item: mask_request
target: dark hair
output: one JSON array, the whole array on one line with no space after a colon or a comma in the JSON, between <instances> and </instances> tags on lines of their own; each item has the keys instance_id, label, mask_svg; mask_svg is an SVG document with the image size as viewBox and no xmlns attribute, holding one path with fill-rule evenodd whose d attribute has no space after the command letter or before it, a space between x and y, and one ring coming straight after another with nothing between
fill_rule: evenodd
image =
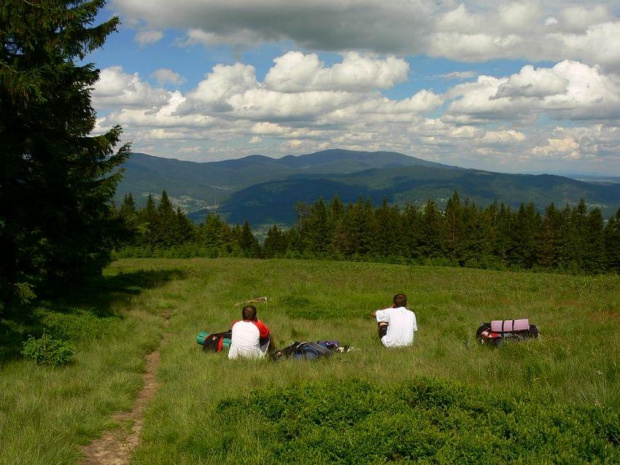
<instances>
[{"instance_id":1,"label":"dark hair","mask_svg":"<svg viewBox=\"0 0 620 465\"><path fill-rule=\"evenodd\" d=\"M393 299L393 303L395 307L406 307L407 303L407 299L406 295L401 293L402 294L396 294Z\"/></svg>"},{"instance_id":2,"label":"dark hair","mask_svg":"<svg viewBox=\"0 0 620 465\"><path fill-rule=\"evenodd\" d=\"M251 321L255 319L257 314L256 307L252 305L248 305L243 308L242 313L243 319L247 321Z\"/></svg>"}]
</instances>

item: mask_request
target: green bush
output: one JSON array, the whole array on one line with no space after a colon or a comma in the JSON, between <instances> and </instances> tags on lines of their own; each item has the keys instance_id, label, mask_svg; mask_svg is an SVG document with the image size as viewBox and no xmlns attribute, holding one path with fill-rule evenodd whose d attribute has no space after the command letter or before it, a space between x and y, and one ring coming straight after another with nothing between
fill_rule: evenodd
<instances>
[{"instance_id":1,"label":"green bush","mask_svg":"<svg viewBox=\"0 0 620 465\"><path fill-rule=\"evenodd\" d=\"M70 313L64 313L56 312L43 308L38 308L35 313L46 328L59 339L67 341L76 341L97 339L110 334L117 328L120 319L117 317L100 317L88 311L82 311L76 308Z\"/></svg>"},{"instance_id":2,"label":"green bush","mask_svg":"<svg viewBox=\"0 0 620 465\"><path fill-rule=\"evenodd\" d=\"M243 397L224 400L216 408L216 419L209 417L219 427L208 436L192 437L184 448L200 460L213 457L230 462L273 464L282 463L313 464L317 463L368 464L389 462L424 463L491 463L620 463L620 448L618 444L618 413L602 408L578 408L550 403L543 405L531 399L492 394L445 381L425 378L420 378L396 386L382 387L358 380L314 382L290 387L260 390ZM256 443L260 443L260 457L252 458Z\"/></svg>"},{"instance_id":3,"label":"green bush","mask_svg":"<svg viewBox=\"0 0 620 465\"><path fill-rule=\"evenodd\" d=\"M44 332L41 338L37 339L30 335L27 340L23 344L22 354L25 358L34 360L38 364L44 365L59 366L68 364L75 352L75 348L64 341L52 338L48 333Z\"/></svg>"}]
</instances>

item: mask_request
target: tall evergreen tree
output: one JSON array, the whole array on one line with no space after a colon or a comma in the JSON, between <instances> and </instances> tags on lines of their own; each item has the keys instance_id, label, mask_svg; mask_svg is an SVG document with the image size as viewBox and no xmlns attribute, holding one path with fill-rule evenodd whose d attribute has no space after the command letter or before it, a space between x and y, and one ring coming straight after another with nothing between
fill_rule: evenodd
<instances>
[{"instance_id":1,"label":"tall evergreen tree","mask_svg":"<svg viewBox=\"0 0 620 465\"><path fill-rule=\"evenodd\" d=\"M510 263L520 268L530 269L537 261L542 227L542 219L531 202L526 205L521 204L513 225L510 236L511 240L508 255Z\"/></svg>"},{"instance_id":2,"label":"tall evergreen tree","mask_svg":"<svg viewBox=\"0 0 620 465\"><path fill-rule=\"evenodd\" d=\"M124 195L123 201L119 209L118 214L122 217L129 217L137 214L136 206L135 201L131 193Z\"/></svg>"},{"instance_id":3,"label":"tall evergreen tree","mask_svg":"<svg viewBox=\"0 0 620 465\"><path fill-rule=\"evenodd\" d=\"M605 235L604 231L605 227L604 219L600 208L595 208L587 214L584 231L585 237L583 264L583 270L591 274L604 272L607 266L605 254Z\"/></svg>"},{"instance_id":4,"label":"tall evergreen tree","mask_svg":"<svg viewBox=\"0 0 620 465\"><path fill-rule=\"evenodd\" d=\"M552 202L546 209L542 221L541 238L537 265L547 268L555 267L558 261L557 254L558 231L560 230L561 220L561 216Z\"/></svg>"},{"instance_id":5,"label":"tall evergreen tree","mask_svg":"<svg viewBox=\"0 0 620 465\"><path fill-rule=\"evenodd\" d=\"M199 243L207 248L212 256L217 256L217 252L223 244L221 231L223 222L218 214L209 212L206 217L205 222L200 225L198 229L197 236Z\"/></svg>"},{"instance_id":6,"label":"tall evergreen tree","mask_svg":"<svg viewBox=\"0 0 620 465\"><path fill-rule=\"evenodd\" d=\"M343 256L345 252L346 246L345 212L345 207L336 194L329 205L328 211L328 215L331 231L332 229L332 242L330 246L330 249L332 257L337 258Z\"/></svg>"},{"instance_id":7,"label":"tall evergreen tree","mask_svg":"<svg viewBox=\"0 0 620 465\"><path fill-rule=\"evenodd\" d=\"M492 221L496 232L492 250L493 250L493 255L496 256L503 265L508 265L508 253L510 246L510 238L514 220L514 216L509 206L507 206L502 202L496 212L496 214Z\"/></svg>"},{"instance_id":8,"label":"tall evergreen tree","mask_svg":"<svg viewBox=\"0 0 620 465\"><path fill-rule=\"evenodd\" d=\"M420 209L415 205L407 204L404 208L401 215L401 231L403 235L402 242L403 250L403 254L406 258L410 258L414 259L419 257L420 253L419 247L420 245L420 234L423 214Z\"/></svg>"},{"instance_id":9,"label":"tall evergreen tree","mask_svg":"<svg viewBox=\"0 0 620 465\"><path fill-rule=\"evenodd\" d=\"M443 246L445 238L445 221L441 211L438 209L437 204L432 200L428 200L424 206L422 222L420 223L419 246L420 256L427 258L439 258L443 257Z\"/></svg>"},{"instance_id":10,"label":"tall evergreen tree","mask_svg":"<svg viewBox=\"0 0 620 465\"><path fill-rule=\"evenodd\" d=\"M462 255L462 264L470 263L479 264L490 256L491 246L493 238L490 217L485 211L479 211L475 204L470 205L467 201L464 206L463 216L464 232Z\"/></svg>"},{"instance_id":11,"label":"tall evergreen tree","mask_svg":"<svg viewBox=\"0 0 620 465\"><path fill-rule=\"evenodd\" d=\"M455 191L452 196L448 201L444 210L444 214L446 222L446 233L444 246L447 257L452 260L457 261L461 259L463 255L464 244L465 240L464 208L461 204L459 194Z\"/></svg>"},{"instance_id":12,"label":"tall evergreen tree","mask_svg":"<svg viewBox=\"0 0 620 465\"><path fill-rule=\"evenodd\" d=\"M220 226L220 230L219 237L221 242L220 249L220 255L224 256L235 255L239 249L240 250L237 239L237 235L236 233L239 229L238 225L234 227L237 229L231 228L226 222L222 222Z\"/></svg>"},{"instance_id":13,"label":"tall evergreen tree","mask_svg":"<svg viewBox=\"0 0 620 465\"><path fill-rule=\"evenodd\" d=\"M374 254L378 237L378 233L376 221L371 200L367 198L363 206L360 228L361 235L360 236L360 254L364 256Z\"/></svg>"},{"instance_id":14,"label":"tall evergreen tree","mask_svg":"<svg viewBox=\"0 0 620 465\"><path fill-rule=\"evenodd\" d=\"M109 204L121 175L116 169L129 155L129 147L125 146L115 153L114 148L120 140L121 130L119 126L100 136L89 137L95 125L96 114L91 105L91 90L100 75L94 65L83 62L88 53L102 46L107 36L117 28L119 22L117 17L92 27L106 0L3 0L0 10L0 176L0 292L4 298L9 296L12 285L28 276L68 280L99 273L108 261L114 241L112 219L109 214Z\"/></svg>"},{"instance_id":15,"label":"tall evergreen tree","mask_svg":"<svg viewBox=\"0 0 620 465\"><path fill-rule=\"evenodd\" d=\"M307 221L307 227L305 231L305 238L307 242L306 249L315 256L321 258L325 258L329 253L333 236L333 232L328 217L328 211L322 198L319 198L315 204L310 208L310 215Z\"/></svg>"},{"instance_id":16,"label":"tall evergreen tree","mask_svg":"<svg viewBox=\"0 0 620 465\"><path fill-rule=\"evenodd\" d=\"M617 211L615 216L609 219L605 227L605 241L606 263L607 268L620 274L620 207Z\"/></svg>"},{"instance_id":17,"label":"tall evergreen tree","mask_svg":"<svg viewBox=\"0 0 620 465\"><path fill-rule=\"evenodd\" d=\"M585 263L587 259L587 250L588 232L587 219L588 213L585 199L581 199L579 203L572 211L571 217L572 229L573 234L571 238L571 245L574 251L576 269L581 271L585 269Z\"/></svg>"},{"instance_id":18,"label":"tall evergreen tree","mask_svg":"<svg viewBox=\"0 0 620 465\"><path fill-rule=\"evenodd\" d=\"M140 242L144 245L155 246L158 240L155 230L157 221L157 207L153 195L149 193L146 202L145 208L140 211L138 216L140 223L144 225L142 232Z\"/></svg>"},{"instance_id":19,"label":"tall evergreen tree","mask_svg":"<svg viewBox=\"0 0 620 465\"><path fill-rule=\"evenodd\" d=\"M173 232L174 242L177 244L183 244L194 240L195 233L195 229L194 225L181 209L182 208L178 207L177 208L175 215L174 231Z\"/></svg>"},{"instance_id":20,"label":"tall evergreen tree","mask_svg":"<svg viewBox=\"0 0 620 465\"><path fill-rule=\"evenodd\" d=\"M157 213L155 218L155 222L153 226L153 231L154 239L157 245L165 247L168 247L177 243L177 238L174 230L177 220L173 206L167 194L166 190L163 190L157 209Z\"/></svg>"},{"instance_id":21,"label":"tall evergreen tree","mask_svg":"<svg viewBox=\"0 0 620 465\"><path fill-rule=\"evenodd\" d=\"M246 220L240 231L238 238L239 245L245 257L258 258L261 254L260 245L252 232L248 221Z\"/></svg>"},{"instance_id":22,"label":"tall evergreen tree","mask_svg":"<svg viewBox=\"0 0 620 465\"><path fill-rule=\"evenodd\" d=\"M362 252L361 245L362 241L364 216L364 204L362 198L358 197L356 203L349 203L347 206L343 223L344 225L345 246L344 251L346 256L358 255Z\"/></svg>"},{"instance_id":23,"label":"tall evergreen tree","mask_svg":"<svg viewBox=\"0 0 620 465\"><path fill-rule=\"evenodd\" d=\"M400 213L397 206L388 204L387 199L384 199L381 206L375 209L375 220L376 236L374 244L374 256L385 258L390 257L394 258L402 256L403 231L401 229Z\"/></svg>"},{"instance_id":24,"label":"tall evergreen tree","mask_svg":"<svg viewBox=\"0 0 620 465\"><path fill-rule=\"evenodd\" d=\"M558 268L576 270L577 268L577 250L575 250L576 244L576 232L575 225L573 221L573 211L568 202L558 215L558 226L556 238L556 250L557 264Z\"/></svg>"},{"instance_id":25,"label":"tall evergreen tree","mask_svg":"<svg viewBox=\"0 0 620 465\"><path fill-rule=\"evenodd\" d=\"M138 216L138 212L135 205L135 201L131 193L128 193L123 199L121 206L118 211L117 214L123 225L123 231L122 244L134 244L138 236L140 229L140 224Z\"/></svg>"},{"instance_id":26,"label":"tall evergreen tree","mask_svg":"<svg viewBox=\"0 0 620 465\"><path fill-rule=\"evenodd\" d=\"M268 231L267 235L265 239L263 250L263 254L265 258L281 258L285 256L287 247L287 242L285 234L274 224Z\"/></svg>"}]
</instances>

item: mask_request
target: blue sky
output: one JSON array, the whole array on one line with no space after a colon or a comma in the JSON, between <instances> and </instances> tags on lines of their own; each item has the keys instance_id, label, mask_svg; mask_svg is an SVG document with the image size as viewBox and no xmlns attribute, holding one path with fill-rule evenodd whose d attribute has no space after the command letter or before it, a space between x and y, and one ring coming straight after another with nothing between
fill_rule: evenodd
<instances>
[{"instance_id":1,"label":"blue sky","mask_svg":"<svg viewBox=\"0 0 620 465\"><path fill-rule=\"evenodd\" d=\"M101 78L93 91L93 103L99 115L97 132L120 123L134 150L158 156L197 161L212 161L236 158L258 153L273 157L308 153L330 148L373 151L395 151L440 163L504 172L604 174L620 176L620 21L617 1L587 3L565 0L487 1L417 0L306 0L220 1L198 0L110 0L99 20L118 15L123 23L118 33L111 35L103 48L87 57L101 70Z\"/></svg>"}]
</instances>

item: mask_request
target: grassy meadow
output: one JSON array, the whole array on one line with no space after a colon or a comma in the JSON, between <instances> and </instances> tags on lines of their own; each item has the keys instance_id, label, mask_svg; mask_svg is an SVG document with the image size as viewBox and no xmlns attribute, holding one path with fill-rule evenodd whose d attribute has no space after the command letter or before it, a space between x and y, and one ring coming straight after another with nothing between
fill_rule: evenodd
<instances>
[{"instance_id":1,"label":"grassy meadow","mask_svg":"<svg viewBox=\"0 0 620 465\"><path fill-rule=\"evenodd\" d=\"M113 262L101 281L60 301L40 302L29 318L0 320L4 358L0 370L0 464L80 463L80 447L114 426L111 412L130 409L141 383L145 355L155 349L163 338L158 392L147 408L141 439L132 464L286 463L496 463L620 463L620 277L501 272L470 269L320 261L220 259L164 260L130 259ZM259 316L271 328L279 348L292 341L334 339L357 350L315 362L228 361L225 354L206 353L195 343L198 331L223 332L240 314L242 301L266 295L267 302L257 304ZM388 306L395 292L406 292L419 326L413 347L388 351L380 345L371 311ZM44 367L10 356L19 338L45 327L49 333L73 342L77 348L74 363L60 368ZM477 345L473 335L482 321L526 317L540 328L542 338L490 348Z\"/></svg>"}]
</instances>

